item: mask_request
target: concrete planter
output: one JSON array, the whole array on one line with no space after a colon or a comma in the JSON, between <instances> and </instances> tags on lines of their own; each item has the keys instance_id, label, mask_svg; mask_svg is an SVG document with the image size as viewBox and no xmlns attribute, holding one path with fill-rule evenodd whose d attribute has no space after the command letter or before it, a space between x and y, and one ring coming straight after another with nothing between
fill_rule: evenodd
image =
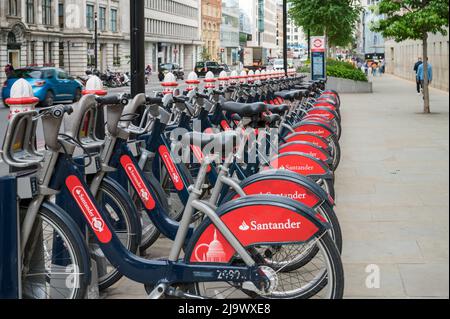
<instances>
[{"instance_id":1,"label":"concrete planter","mask_svg":"<svg viewBox=\"0 0 450 319\"><path fill-rule=\"evenodd\" d=\"M368 82L356 81L347 79L328 77L327 88L336 91L340 93L373 93L372 82Z\"/></svg>"},{"instance_id":2,"label":"concrete planter","mask_svg":"<svg viewBox=\"0 0 450 319\"><path fill-rule=\"evenodd\" d=\"M346 79L332 77L328 77L327 89L334 90L340 93L373 93L373 87L372 82L367 82L357 81ZM308 80L310 79L310 74L303 73L303 75L306 75Z\"/></svg>"}]
</instances>

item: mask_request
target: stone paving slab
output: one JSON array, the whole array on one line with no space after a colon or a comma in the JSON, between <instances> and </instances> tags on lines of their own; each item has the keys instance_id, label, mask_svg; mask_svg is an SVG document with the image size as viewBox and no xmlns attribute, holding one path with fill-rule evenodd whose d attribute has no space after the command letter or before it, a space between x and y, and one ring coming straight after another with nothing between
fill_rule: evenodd
<instances>
[{"instance_id":1,"label":"stone paving slab","mask_svg":"<svg viewBox=\"0 0 450 319\"><path fill-rule=\"evenodd\" d=\"M345 297L367 299L374 298L449 298L449 172L448 168L449 154L449 110L448 93L431 89L432 115L421 115L421 97L415 94L415 84L386 74L386 76L374 79L374 94L343 94L342 99L343 135L341 141L343 154L341 167L337 171L336 182L337 204L336 210L342 224L344 240L343 258L346 278ZM104 298L146 298L143 286L124 279L105 293ZM371 289L367 288L366 281L373 266L380 270L380 287ZM164 239L148 252L155 256L167 254L171 243Z\"/></svg>"}]
</instances>

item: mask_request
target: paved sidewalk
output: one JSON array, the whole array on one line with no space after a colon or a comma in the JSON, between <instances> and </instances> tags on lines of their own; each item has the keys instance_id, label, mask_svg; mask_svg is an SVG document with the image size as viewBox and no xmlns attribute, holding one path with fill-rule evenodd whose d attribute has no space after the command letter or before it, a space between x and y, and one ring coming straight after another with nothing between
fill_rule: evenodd
<instances>
[{"instance_id":1,"label":"paved sidewalk","mask_svg":"<svg viewBox=\"0 0 450 319\"><path fill-rule=\"evenodd\" d=\"M448 168L449 156L449 113L448 94L441 91L431 90L433 115L421 115L421 97L415 94L415 84L386 74L383 78L374 78L374 94L350 94L342 96L343 135L341 140L343 154L342 163L336 176L337 212L343 228L344 242L343 258L346 272L346 298L449 298L449 172ZM143 287L124 279L104 295L108 298L145 298ZM381 286L377 289L367 289L366 282L369 274L379 270ZM149 251L155 256L166 255L171 244L166 241Z\"/></svg>"},{"instance_id":2,"label":"paved sidewalk","mask_svg":"<svg viewBox=\"0 0 450 319\"><path fill-rule=\"evenodd\" d=\"M448 94L437 90L431 90L432 115L421 115L422 99L415 92L415 84L386 74L383 78L374 78L374 94L364 95L344 95L342 99L343 135L341 139L343 158L336 177L337 211L343 228L344 242L343 258L346 271L346 297L383 297L387 298L422 297L449 297L449 168L449 109ZM366 284L368 272L378 268L365 269L370 263L379 267L381 278L380 289L367 289Z\"/></svg>"}]
</instances>

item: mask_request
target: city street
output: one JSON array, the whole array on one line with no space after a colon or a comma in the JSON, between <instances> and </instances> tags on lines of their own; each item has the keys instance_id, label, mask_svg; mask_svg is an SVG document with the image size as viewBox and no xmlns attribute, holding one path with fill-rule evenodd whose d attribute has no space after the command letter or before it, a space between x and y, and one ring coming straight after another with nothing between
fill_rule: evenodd
<instances>
[{"instance_id":1,"label":"city street","mask_svg":"<svg viewBox=\"0 0 450 319\"><path fill-rule=\"evenodd\" d=\"M343 229L344 239L343 259L346 275L345 298L449 298L449 292L449 170L448 166L449 154L449 110L448 93L432 89L432 115L422 115L421 110L421 97L415 94L415 84L387 74L381 78L374 78L374 94L342 94L343 135L341 139L344 157L336 175L337 206L336 210ZM146 298L145 292L142 286L125 279L107 291L103 298ZM150 257L166 256L170 248L170 242L161 239L156 246L148 251ZM380 284L370 288L366 284L372 273L379 271Z\"/></svg>"}]
</instances>

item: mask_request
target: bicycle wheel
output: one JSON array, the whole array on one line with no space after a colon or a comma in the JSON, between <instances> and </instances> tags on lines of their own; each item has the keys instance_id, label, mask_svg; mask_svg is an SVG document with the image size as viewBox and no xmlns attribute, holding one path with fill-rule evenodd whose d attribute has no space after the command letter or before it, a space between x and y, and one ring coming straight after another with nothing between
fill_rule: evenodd
<instances>
[{"instance_id":1,"label":"bicycle wheel","mask_svg":"<svg viewBox=\"0 0 450 319\"><path fill-rule=\"evenodd\" d=\"M141 227L137 211L128 195L125 191L120 191L120 187L112 180L105 178L100 186L99 190L96 197L96 201L102 208L107 215L115 233L126 248L132 253L136 253L140 245ZM92 236L90 243L91 256L96 261L98 272L99 290L104 290L110 287L122 278L122 274L114 267L110 263L106 258L97 243Z\"/></svg>"},{"instance_id":2,"label":"bicycle wheel","mask_svg":"<svg viewBox=\"0 0 450 319\"><path fill-rule=\"evenodd\" d=\"M297 270L305 266L313 260L317 255L319 251L318 247L312 245L307 251L299 250L297 246L284 245L286 246L277 246L261 247L257 248L258 252L265 258L266 263L270 264L272 268L279 269L283 272L289 272ZM326 221L330 226L329 235L335 244L339 254L342 252L342 234L340 225L334 210L327 204L325 204L316 210ZM280 255L282 256L281 261L279 261Z\"/></svg>"},{"instance_id":3,"label":"bicycle wheel","mask_svg":"<svg viewBox=\"0 0 450 319\"><path fill-rule=\"evenodd\" d=\"M26 299L81 299L85 298L90 276L90 263L88 250L79 228L69 216L55 206L45 203L40 208L35 221L28 243L25 248L23 257L22 278L22 296ZM23 207L20 212L22 217L26 212L27 208Z\"/></svg>"},{"instance_id":4,"label":"bicycle wheel","mask_svg":"<svg viewBox=\"0 0 450 319\"><path fill-rule=\"evenodd\" d=\"M333 241L327 232L319 237L315 237L307 243L297 245L291 244L286 246L295 247L298 251L307 253L310 247L317 247L318 251L315 257L307 264L303 267L294 271L287 272L271 267L264 258L260 258L254 250L248 250L253 254L258 266L262 267L273 285L271 291L267 293L257 293L253 291L246 290L242 285L229 282L209 283L198 283L194 286L196 295L208 298L229 299L253 299L257 298L272 299L302 299L309 298L340 299L343 297L344 285L344 275L342 263L339 253ZM280 255L277 262L282 263L284 257ZM243 264L236 259L238 266ZM285 258L291 258L286 253Z\"/></svg>"}]
</instances>

